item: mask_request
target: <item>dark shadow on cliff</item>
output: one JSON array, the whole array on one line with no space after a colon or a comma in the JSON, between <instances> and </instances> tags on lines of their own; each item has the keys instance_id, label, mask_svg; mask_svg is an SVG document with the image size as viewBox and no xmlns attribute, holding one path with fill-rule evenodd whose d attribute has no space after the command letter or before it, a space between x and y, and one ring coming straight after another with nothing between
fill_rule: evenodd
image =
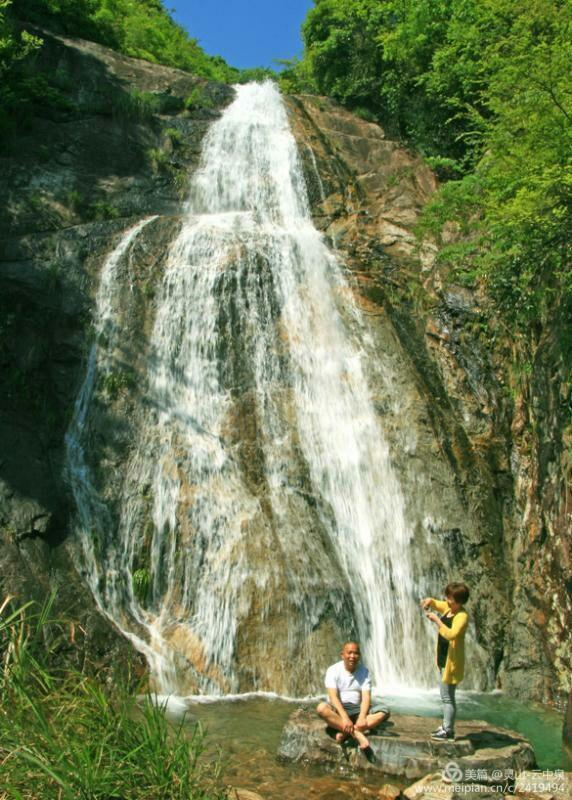
<instances>
[{"instance_id":1,"label":"dark shadow on cliff","mask_svg":"<svg viewBox=\"0 0 572 800\"><path fill-rule=\"evenodd\" d=\"M6 178L0 179L4 202L0 208L0 228L13 236L35 231L55 231L78 223L137 215L179 212L189 172L197 162L202 137L222 106L234 96L230 86L207 81L181 71L127 57L92 42L57 38L45 30L35 30L45 44L21 64L22 83L32 87L30 98L22 106L24 115L3 145L0 159ZM198 93L205 98L202 104L188 100Z\"/></svg>"},{"instance_id":2,"label":"dark shadow on cliff","mask_svg":"<svg viewBox=\"0 0 572 800\"><path fill-rule=\"evenodd\" d=\"M79 363L77 350L86 321L87 309L79 291L40 264L28 261L17 263L0 262L0 277L3 287L0 303L0 372L3 389L0 398L0 475L4 488L0 501L4 518L9 520L12 496L29 499L28 511L19 513L17 523L12 519L9 525L15 535L32 535L51 531L56 542L62 534L52 529L56 519L60 528L65 502L61 495L62 444Z\"/></svg>"},{"instance_id":3,"label":"dark shadow on cliff","mask_svg":"<svg viewBox=\"0 0 572 800\"><path fill-rule=\"evenodd\" d=\"M0 380L3 388L0 401L0 525L17 539L42 538L53 547L65 538L73 505L69 488L65 481L65 435L71 421L76 398L84 379L91 342L92 301L87 283L90 259L99 266L117 242L117 238L128 225L122 220L64 230L55 236L38 235L0 242L0 279L3 289L0 299ZM113 419L108 422L116 431L122 428L123 420ZM127 352L125 358L133 358L135 353Z\"/></svg>"}]
</instances>

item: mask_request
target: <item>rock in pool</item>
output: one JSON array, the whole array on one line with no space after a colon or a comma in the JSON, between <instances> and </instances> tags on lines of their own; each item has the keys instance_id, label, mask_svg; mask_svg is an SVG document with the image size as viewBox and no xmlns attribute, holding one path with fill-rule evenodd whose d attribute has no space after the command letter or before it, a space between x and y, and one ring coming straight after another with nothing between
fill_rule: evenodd
<instances>
[{"instance_id":1,"label":"rock in pool","mask_svg":"<svg viewBox=\"0 0 572 800\"><path fill-rule=\"evenodd\" d=\"M444 774L448 766L456 772L452 779L458 781L471 781L478 777L480 783L491 784L511 782L518 773L536 766L534 751L530 742L518 733L479 721L458 722L455 741L431 741L430 734L438 725L438 720L410 715L394 715L373 733L369 734L370 750L365 754L358 749L354 740L350 739L340 746L334 739L335 731L328 729L314 711L301 708L292 713L283 730L277 755L281 760L334 767L343 765L358 770L374 770L384 774L409 778L419 778L438 771Z\"/></svg>"}]
</instances>

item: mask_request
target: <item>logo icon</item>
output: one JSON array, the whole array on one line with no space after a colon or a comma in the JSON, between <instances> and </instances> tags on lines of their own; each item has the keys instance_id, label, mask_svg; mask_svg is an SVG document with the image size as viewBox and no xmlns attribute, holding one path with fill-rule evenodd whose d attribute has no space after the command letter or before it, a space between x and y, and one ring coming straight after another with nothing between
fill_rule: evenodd
<instances>
[{"instance_id":1,"label":"logo icon","mask_svg":"<svg viewBox=\"0 0 572 800\"><path fill-rule=\"evenodd\" d=\"M444 767L442 771L442 777L445 782L460 782L463 778L463 772L460 766L456 762L452 761L447 763Z\"/></svg>"}]
</instances>

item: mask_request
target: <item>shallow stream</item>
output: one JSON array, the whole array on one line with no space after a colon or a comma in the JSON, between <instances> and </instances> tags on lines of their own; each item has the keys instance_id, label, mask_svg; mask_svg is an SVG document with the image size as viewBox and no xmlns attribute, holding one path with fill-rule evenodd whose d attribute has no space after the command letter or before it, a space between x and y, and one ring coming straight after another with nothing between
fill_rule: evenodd
<instances>
[{"instance_id":1,"label":"shallow stream","mask_svg":"<svg viewBox=\"0 0 572 800\"><path fill-rule=\"evenodd\" d=\"M247 696L243 698L214 700L178 699L170 705L170 712L175 718L185 712L190 731L197 719L206 727L209 752L220 748L225 769L225 781L233 786L257 791L266 800L305 800L310 797L319 800L338 800L355 795L368 796L380 783L380 776L368 777L338 770L334 771L280 763L276 757L281 731L289 715L301 705L312 706L317 700L292 701L266 696ZM562 746L562 714L544 707L521 703L500 693L486 694L459 692L459 719L476 719L518 731L531 741L535 750L539 769L559 769L572 770L572 759L566 756ZM439 717L439 701L436 691L407 695L383 697L393 712L431 717ZM388 776L388 782L402 786L399 780Z\"/></svg>"}]
</instances>

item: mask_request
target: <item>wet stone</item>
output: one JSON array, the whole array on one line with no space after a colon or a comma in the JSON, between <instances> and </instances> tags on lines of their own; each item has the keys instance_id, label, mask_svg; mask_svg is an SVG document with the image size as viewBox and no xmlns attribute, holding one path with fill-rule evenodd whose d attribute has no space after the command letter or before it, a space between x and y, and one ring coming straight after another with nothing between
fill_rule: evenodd
<instances>
[{"instance_id":1,"label":"wet stone","mask_svg":"<svg viewBox=\"0 0 572 800\"><path fill-rule=\"evenodd\" d=\"M379 789L378 796L381 800L397 800L401 794L400 788L392 784L386 783Z\"/></svg>"},{"instance_id":2,"label":"wet stone","mask_svg":"<svg viewBox=\"0 0 572 800\"><path fill-rule=\"evenodd\" d=\"M530 742L514 731L490 726L482 720L458 723L456 741L438 742L431 740L430 733L439 724L435 719L406 715L396 715L369 736L370 752L362 753L351 739L340 746L313 710L298 709L289 718L283 730L277 757L286 761L334 767L344 766L354 770L369 771L408 778L420 778L434 772L442 773L454 761L458 780L470 782L477 773L482 783L498 783L498 776L512 775L535 766L535 755Z\"/></svg>"},{"instance_id":3,"label":"wet stone","mask_svg":"<svg viewBox=\"0 0 572 800\"><path fill-rule=\"evenodd\" d=\"M261 795L256 792L247 789L239 788L229 787L229 795L230 800L264 800Z\"/></svg>"}]
</instances>

